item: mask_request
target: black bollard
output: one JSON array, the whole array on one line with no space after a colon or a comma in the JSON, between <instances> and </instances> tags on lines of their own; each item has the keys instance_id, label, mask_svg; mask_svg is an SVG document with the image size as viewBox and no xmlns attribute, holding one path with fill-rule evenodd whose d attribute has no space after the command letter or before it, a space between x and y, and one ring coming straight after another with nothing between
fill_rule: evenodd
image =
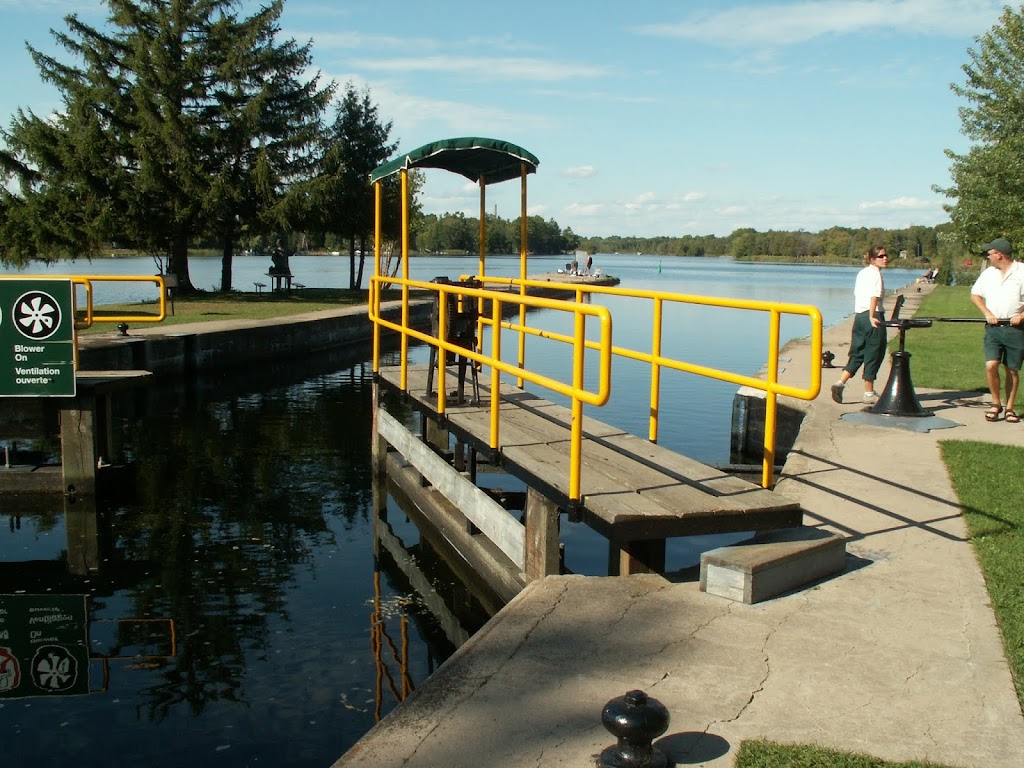
<instances>
[{"instance_id":1,"label":"black bollard","mask_svg":"<svg viewBox=\"0 0 1024 768\"><path fill-rule=\"evenodd\" d=\"M827 350L822 353L822 367L827 368L833 368L833 362L836 356L831 351Z\"/></svg>"},{"instance_id":2,"label":"black bollard","mask_svg":"<svg viewBox=\"0 0 1024 768\"><path fill-rule=\"evenodd\" d=\"M668 760L666 755L652 745L652 741L667 730L670 719L668 710L658 700L648 697L643 691L633 690L608 702L602 712L602 723L608 731L618 739L617 744L608 747L601 752L597 762L598 768L666 768Z\"/></svg>"},{"instance_id":3,"label":"black bollard","mask_svg":"<svg viewBox=\"0 0 1024 768\"><path fill-rule=\"evenodd\" d=\"M905 417L918 417L932 415L922 407L917 397L911 380L910 367L910 353L903 351L896 351L891 354L891 368L889 378L881 394L873 405L867 409L871 413Z\"/></svg>"},{"instance_id":4,"label":"black bollard","mask_svg":"<svg viewBox=\"0 0 1024 768\"><path fill-rule=\"evenodd\" d=\"M899 334L899 349L891 354L891 365L889 378L877 401L866 411L877 414L906 417L924 417L932 415L922 407L915 393L910 374L910 354L904 350L906 329L913 328L931 327L932 320L900 320L894 319L886 322L886 326L898 328Z\"/></svg>"},{"instance_id":5,"label":"black bollard","mask_svg":"<svg viewBox=\"0 0 1024 768\"><path fill-rule=\"evenodd\" d=\"M128 336L128 332L129 326L127 323L123 322L117 325L117 329L120 336L124 337Z\"/></svg>"}]
</instances>

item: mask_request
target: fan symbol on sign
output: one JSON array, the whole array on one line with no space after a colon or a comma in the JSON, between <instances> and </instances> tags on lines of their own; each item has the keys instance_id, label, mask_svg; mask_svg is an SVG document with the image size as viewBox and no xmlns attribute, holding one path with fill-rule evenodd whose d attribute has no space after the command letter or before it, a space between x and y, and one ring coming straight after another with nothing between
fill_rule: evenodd
<instances>
[{"instance_id":1,"label":"fan symbol on sign","mask_svg":"<svg viewBox=\"0 0 1024 768\"><path fill-rule=\"evenodd\" d=\"M62 691L68 689L74 684L77 677L77 661L64 647L51 645L39 647L32 662L32 671L33 681L37 687L46 691Z\"/></svg>"},{"instance_id":2,"label":"fan symbol on sign","mask_svg":"<svg viewBox=\"0 0 1024 768\"><path fill-rule=\"evenodd\" d=\"M21 333L27 337L36 340L46 339L56 331L60 324L60 310L56 301L46 293L40 292L29 292L22 296L15 305L15 319Z\"/></svg>"}]
</instances>

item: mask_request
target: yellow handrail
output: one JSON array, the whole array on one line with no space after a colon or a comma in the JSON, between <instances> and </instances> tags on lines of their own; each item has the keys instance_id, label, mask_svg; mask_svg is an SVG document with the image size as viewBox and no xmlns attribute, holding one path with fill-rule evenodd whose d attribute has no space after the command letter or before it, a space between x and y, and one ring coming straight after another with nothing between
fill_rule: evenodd
<instances>
[{"instance_id":1,"label":"yellow handrail","mask_svg":"<svg viewBox=\"0 0 1024 768\"><path fill-rule=\"evenodd\" d=\"M476 289L460 284L435 283L376 276L371 278L369 317L377 329L386 328L399 332L404 339L415 339L438 348L437 414L442 415L446 412L445 360L448 352L463 356L472 364L478 363L491 369L491 395L489 447L495 451L500 449L499 429L500 375L505 373L555 392L571 399L573 416L571 429L569 494L571 499L579 501L582 458L582 404L604 405L611 394L612 318L606 307L507 292ZM482 320L493 328L514 327L502 323L505 305L514 305L522 313L525 307L571 313L574 317L573 358L571 383L566 383L502 360L501 333L491 333L489 353L481 343L479 352L447 341L447 302L467 300L478 302L491 301L491 316ZM385 319L380 312L380 286L382 282L401 283L406 296L411 288L436 293L438 305L438 330L436 335L419 331L407 325L407 301L400 324ZM592 391L583 384L584 354L589 345L583 342L587 318L593 318L599 329L599 337L593 347L599 351L597 389ZM408 355L401 355L400 387L404 390L408 387ZM380 371L379 342L374 345L373 371Z\"/></svg>"},{"instance_id":2,"label":"yellow handrail","mask_svg":"<svg viewBox=\"0 0 1024 768\"><path fill-rule=\"evenodd\" d=\"M95 322L160 322L166 319L166 289L163 276L156 275L58 275L54 278L71 280L75 288L75 297L76 309L78 305L77 287L82 286L85 290L85 318L76 319L76 327L80 329L89 327ZM100 282L152 282L157 286L159 295L158 300L158 309L156 313L130 313L96 316L94 304L92 284Z\"/></svg>"},{"instance_id":3,"label":"yellow handrail","mask_svg":"<svg viewBox=\"0 0 1024 768\"><path fill-rule=\"evenodd\" d=\"M481 280L485 285L518 286L520 291L532 289L559 290L574 294L578 302L583 300L583 294L601 294L653 301L653 317L650 352L614 346L611 354L648 363L651 367L649 440L657 443L660 396L660 373L662 368L668 368L749 387L766 393L766 410L762 465L762 486L768 488L772 484L774 468L777 396L782 395L805 400L813 400L820 393L821 373L822 317L817 307L787 303L716 297L585 284L559 284L546 281L486 277ZM766 378L758 378L666 357L661 354L663 305L667 302L736 309L770 313ZM810 380L806 387L796 387L779 383L779 339L780 319L783 314L807 316L810 321ZM571 337L518 324L503 322L501 326L516 332L542 336L569 343L573 341ZM600 349L597 341L584 341L586 348Z\"/></svg>"}]
</instances>

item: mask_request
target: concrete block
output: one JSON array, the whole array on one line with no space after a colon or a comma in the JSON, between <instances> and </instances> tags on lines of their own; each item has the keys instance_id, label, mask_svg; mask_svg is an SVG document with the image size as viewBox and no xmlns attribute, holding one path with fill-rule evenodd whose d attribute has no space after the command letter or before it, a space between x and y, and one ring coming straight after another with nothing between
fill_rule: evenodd
<instances>
[{"instance_id":1,"label":"concrete block","mask_svg":"<svg viewBox=\"0 0 1024 768\"><path fill-rule=\"evenodd\" d=\"M747 542L711 550L702 554L700 568L700 589L707 593L750 604L765 600L803 585L842 571L845 567L845 538L820 529L800 527L767 532L756 537Z\"/></svg>"}]
</instances>

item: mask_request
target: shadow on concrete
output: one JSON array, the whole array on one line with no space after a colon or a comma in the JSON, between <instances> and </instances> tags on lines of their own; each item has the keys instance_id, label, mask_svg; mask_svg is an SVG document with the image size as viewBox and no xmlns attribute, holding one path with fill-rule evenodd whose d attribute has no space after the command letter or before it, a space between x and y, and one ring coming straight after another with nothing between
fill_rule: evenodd
<instances>
[{"instance_id":1,"label":"shadow on concrete","mask_svg":"<svg viewBox=\"0 0 1024 768\"><path fill-rule=\"evenodd\" d=\"M794 474L786 474L785 479L790 482L802 484L895 520L899 523L886 528L872 530L868 532L859 531L815 513L813 518L841 531L854 540L902 529L918 528L953 541L965 541L965 538L937 528L936 524L959 518L962 512L959 504L938 496L926 493L908 485L887 480L877 475L836 463L828 459L795 449L789 455L799 455L825 466ZM833 473L837 470L862 476L882 485L926 499L934 503L938 509L949 509L949 514L922 521L901 515L894 511L846 493L835 487L812 479L812 475Z\"/></svg>"},{"instance_id":2,"label":"shadow on concrete","mask_svg":"<svg viewBox=\"0 0 1024 768\"><path fill-rule=\"evenodd\" d=\"M655 742L654 746L664 753L673 765L688 765L699 764L716 759L728 753L731 745L727 740L716 734L701 732L682 732L668 735Z\"/></svg>"}]
</instances>

